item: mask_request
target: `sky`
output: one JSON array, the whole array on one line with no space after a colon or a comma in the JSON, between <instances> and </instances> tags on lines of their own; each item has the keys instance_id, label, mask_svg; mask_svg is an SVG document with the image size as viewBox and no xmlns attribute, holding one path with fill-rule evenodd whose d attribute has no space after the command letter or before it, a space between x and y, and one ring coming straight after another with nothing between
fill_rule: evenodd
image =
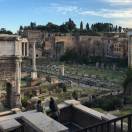
<instances>
[{"instance_id":1,"label":"sky","mask_svg":"<svg viewBox=\"0 0 132 132\"><path fill-rule=\"evenodd\" d=\"M52 22L56 24L61 24L66 21L70 18L74 20L79 27L80 20L81 21L83 21L85 25L88 22L90 24L98 22L108 22L119 25L125 27L131 28L132 26L132 0L0 0L0 28L4 27L5 28L14 32L18 30L20 25L29 25L31 21L41 25L46 24L49 22Z\"/></svg>"}]
</instances>

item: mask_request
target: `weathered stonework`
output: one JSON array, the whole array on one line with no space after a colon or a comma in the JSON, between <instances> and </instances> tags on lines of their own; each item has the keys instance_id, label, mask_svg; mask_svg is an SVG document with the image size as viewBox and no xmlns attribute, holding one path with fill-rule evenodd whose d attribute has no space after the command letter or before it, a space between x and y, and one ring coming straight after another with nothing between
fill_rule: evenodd
<instances>
[{"instance_id":1,"label":"weathered stonework","mask_svg":"<svg viewBox=\"0 0 132 132\"><path fill-rule=\"evenodd\" d=\"M5 92L7 92L7 99L8 107L12 107L10 108L16 107L20 107L21 103L20 91L21 77L21 59L22 55L21 46L22 39L19 36L15 35L0 35L0 68L0 81L4 81L6 85L6 91L8 87L9 89L10 90ZM4 45L5 44L7 45Z\"/></svg>"},{"instance_id":2,"label":"weathered stonework","mask_svg":"<svg viewBox=\"0 0 132 132\"><path fill-rule=\"evenodd\" d=\"M21 59L16 57L10 57L12 58L4 57L0 57L0 80L10 84L11 86L11 93L8 94L10 94L10 98L7 100L11 103L9 103L10 107L12 107L20 105L21 102L20 97L20 77L21 79L20 75L21 77L20 73Z\"/></svg>"}]
</instances>

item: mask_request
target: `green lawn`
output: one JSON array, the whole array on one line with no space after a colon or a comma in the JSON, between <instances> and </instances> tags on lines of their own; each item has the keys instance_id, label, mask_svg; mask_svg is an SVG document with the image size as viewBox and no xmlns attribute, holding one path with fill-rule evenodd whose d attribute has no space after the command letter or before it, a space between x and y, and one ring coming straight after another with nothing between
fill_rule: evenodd
<instances>
[{"instance_id":1,"label":"green lawn","mask_svg":"<svg viewBox=\"0 0 132 132\"><path fill-rule=\"evenodd\" d=\"M80 74L91 75L89 76L93 75L96 75L97 77L104 78L109 80L113 80L115 81L119 80L123 80L125 76L126 71L125 69L122 71L114 71L106 69L97 69L96 67L92 66L78 66L77 68L77 65L65 65L65 71L70 71L68 72L73 73L78 72L78 74L82 75Z\"/></svg>"},{"instance_id":2,"label":"green lawn","mask_svg":"<svg viewBox=\"0 0 132 132\"><path fill-rule=\"evenodd\" d=\"M124 106L122 109L111 112L113 115L120 116L124 116L128 114L132 114L132 106Z\"/></svg>"}]
</instances>

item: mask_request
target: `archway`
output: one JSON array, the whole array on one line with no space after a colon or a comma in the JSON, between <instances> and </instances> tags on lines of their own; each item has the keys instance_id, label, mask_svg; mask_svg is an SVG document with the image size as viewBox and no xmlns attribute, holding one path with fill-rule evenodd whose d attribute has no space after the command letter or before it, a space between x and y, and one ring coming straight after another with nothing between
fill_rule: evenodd
<instances>
[{"instance_id":1,"label":"archway","mask_svg":"<svg viewBox=\"0 0 132 132\"><path fill-rule=\"evenodd\" d=\"M0 111L2 111L6 109L11 107L11 103L12 89L12 85L8 82L4 81L0 81Z\"/></svg>"}]
</instances>

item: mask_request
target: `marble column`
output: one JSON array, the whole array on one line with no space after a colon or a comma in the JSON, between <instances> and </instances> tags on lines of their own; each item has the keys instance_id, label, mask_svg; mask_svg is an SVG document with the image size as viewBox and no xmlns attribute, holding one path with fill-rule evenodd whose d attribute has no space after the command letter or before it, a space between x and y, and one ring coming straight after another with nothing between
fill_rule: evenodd
<instances>
[{"instance_id":1,"label":"marble column","mask_svg":"<svg viewBox=\"0 0 132 132\"><path fill-rule=\"evenodd\" d=\"M36 50L35 45L36 47L36 42L34 42L33 45L32 58L32 71L31 76L33 80L37 79L37 74L36 61Z\"/></svg>"}]
</instances>

